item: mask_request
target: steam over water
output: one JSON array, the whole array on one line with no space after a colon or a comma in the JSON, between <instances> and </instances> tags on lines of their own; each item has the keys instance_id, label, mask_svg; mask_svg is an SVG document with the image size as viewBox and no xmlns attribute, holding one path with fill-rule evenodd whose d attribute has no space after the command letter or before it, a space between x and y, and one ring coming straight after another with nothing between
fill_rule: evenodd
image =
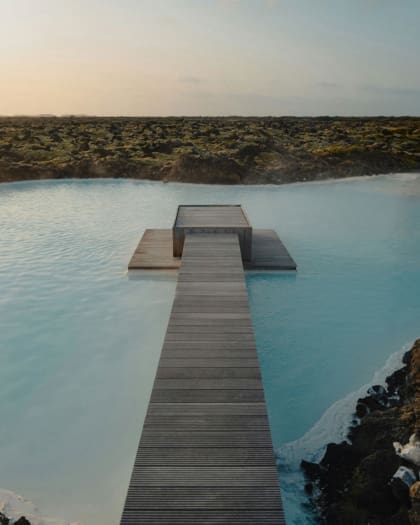
<instances>
[{"instance_id":1,"label":"steam over water","mask_svg":"<svg viewBox=\"0 0 420 525\"><path fill-rule=\"evenodd\" d=\"M129 279L125 268L145 227L170 227L178 203L243 203L254 227L275 228L298 263L298 274L249 274L247 280L274 442L277 451L288 524L312 523L301 507L301 479L297 466L301 458L317 458L328 440L342 438L357 395L346 397L372 381L375 372L382 370L391 355L386 371L396 368L404 347L420 335L420 175L412 174L316 184L255 187L219 187L104 180L32 182L0 185L0 487L24 496L40 507L40 514L61 518L53 523L79 521L85 525L115 525L119 520L175 288L174 276ZM374 381L384 380L384 369Z\"/></svg>"}]
</instances>

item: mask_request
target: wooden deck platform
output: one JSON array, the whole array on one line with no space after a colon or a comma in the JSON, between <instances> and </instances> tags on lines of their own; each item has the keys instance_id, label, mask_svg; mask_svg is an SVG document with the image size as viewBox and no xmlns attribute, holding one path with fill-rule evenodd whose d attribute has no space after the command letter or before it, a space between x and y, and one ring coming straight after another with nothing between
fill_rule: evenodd
<instances>
[{"instance_id":1,"label":"wooden deck platform","mask_svg":"<svg viewBox=\"0 0 420 525\"><path fill-rule=\"evenodd\" d=\"M284 521L278 482L249 306L238 235L226 233L186 233L182 259L177 262L179 269L177 286L173 305L121 521L121 525L263 525L282 525ZM160 251L160 263L171 264L172 242L167 243L171 230L146 230L140 256L143 265L156 262L156 253ZM268 232L261 240L262 247L273 241ZM265 261L264 250L260 250L261 262Z\"/></svg>"},{"instance_id":2,"label":"wooden deck platform","mask_svg":"<svg viewBox=\"0 0 420 525\"><path fill-rule=\"evenodd\" d=\"M128 269L133 270L178 270L181 264L181 258L173 257L173 250L172 229L146 229L129 263ZM245 262L245 268L248 270L296 270L296 264L274 230L262 229L254 229L252 240L252 258L251 262Z\"/></svg>"}]
</instances>

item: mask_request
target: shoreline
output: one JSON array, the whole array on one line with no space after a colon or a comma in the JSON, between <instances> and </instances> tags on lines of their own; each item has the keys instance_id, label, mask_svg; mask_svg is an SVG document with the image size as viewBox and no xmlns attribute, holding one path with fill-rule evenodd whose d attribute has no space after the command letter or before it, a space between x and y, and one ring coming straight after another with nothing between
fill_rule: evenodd
<instances>
[{"instance_id":1,"label":"shoreline","mask_svg":"<svg viewBox=\"0 0 420 525\"><path fill-rule=\"evenodd\" d=\"M390 354L382 366L375 371L370 380L332 403L322 414L313 426L300 437L292 441L283 444L276 449L276 460L282 483L282 491L287 493L288 511L291 517L303 525L311 525L315 522L317 515L315 505L311 505L307 494L304 489L306 481L301 465L302 458L310 462L319 463L324 455L328 442L339 443L347 439L348 431L351 426L355 407L359 398L364 397L372 384L386 385L386 378L402 367L403 355L413 346L411 341L398 350Z\"/></svg>"},{"instance_id":2,"label":"shoreline","mask_svg":"<svg viewBox=\"0 0 420 525\"><path fill-rule=\"evenodd\" d=\"M159 185L163 184L201 186L216 187L214 186L224 187L228 186L237 187L277 187L301 185L320 185L332 183L345 183L357 181L368 181L374 179L381 178L409 176L420 176L420 169L409 170L402 171L381 173L366 175L358 175L343 177L331 177L323 179L295 181L291 182L274 183L270 182L265 183L233 184L222 184L218 183L173 181L169 182L161 180L139 178L106 176L96 177L90 177L86 176L42 178L26 178L17 180L7 181L0 180L0 187L8 185L17 185L34 182L39 183L47 183L57 181L90 181L111 182L121 180L128 182L133 182L153 184Z\"/></svg>"},{"instance_id":3,"label":"shoreline","mask_svg":"<svg viewBox=\"0 0 420 525\"><path fill-rule=\"evenodd\" d=\"M70 521L63 519L57 519L45 516L32 501L26 499L18 493L8 490L0 488L0 525L83 525L77 521Z\"/></svg>"},{"instance_id":4,"label":"shoreline","mask_svg":"<svg viewBox=\"0 0 420 525\"><path fill-rule=\"evenodd\" d=\"M102 172L98 175L89 171L85 174L80 174L77 168L73 174L71 169L59 170L51 175L50 169L48 175L40 172L32 176L21 175L11 176L2 174L2 167L0 164L0 184L10 184L22 182L35 182L61 180L116 180L139 181L167 184L167 183L178 184L190 184L195 185L218 186L285 186L299 184L320 184L332 182L343 182L355 180L362 180L385 176L389 176L403 174L420 174L420 166L410 170L403 167L399 169L393 168L388 171L384 171L368 173L363 173L336 175L332 172L315 174L313 178L307 177L292 177L292 180L279 180L274 182L268 178L265 181L263 173L258 183L252 179L248 182L247 181L229 182L222 182L218 180L201 181L181 180L167 180L166 178L150 177L140 175L115 175L111 173L107 174ZM29 167L29 172L33 169Z\"/></svg>"},{"instance_id":5,"label":"shoreline","mask_svg":"<svg viewBox=\"0 0 420 525\"><path fill-rule=\"evenodd\" d=\"M403 356L403 365L386 378L386 386L374 384L355 403L352 421L342 442L329 442L322 458L316 458L314 462L303 460L301 466L306 478L305 490L309 498L309 503L322 522L328 525L363 525L368 522L374 525L416 525L420 519L420 486L419 477L420 455L420 340L419 338Z\"/></svg>"}]
</instances>

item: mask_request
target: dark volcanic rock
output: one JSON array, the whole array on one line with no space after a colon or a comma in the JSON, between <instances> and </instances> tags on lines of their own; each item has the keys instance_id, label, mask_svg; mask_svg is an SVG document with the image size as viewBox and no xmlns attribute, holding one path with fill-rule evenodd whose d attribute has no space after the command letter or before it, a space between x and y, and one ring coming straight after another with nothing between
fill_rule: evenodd
<instances>
[{"instance_id":1,"label":"dark volcanic rock","mask_svg":"<svg viewBox=\"0 0 420 525\"><path fill-rule=\"evenodd\" d=\"M16 521L14 521L14 525L31 525L31 523L25 518L27 517L22 516ZM3 513L0 512L0 525L9 525L10 523L10 518L6 517Z\"/></svg>"},{"instance_id":2,"label":"dark volcanic rock","mask_svg":"<svg viewBox=\"0 0 420 525\"><path fill-rule=\"evenodd\" d=\"M214 118L200 117L182 118L86 117L0 117L0 182L10 182L19 180L57 178L123 177L141 179L237 184L272 184L385 173L416 171L420 170L420 118L414 117L385 118L317 117L313 118L279 117L226 117Z\"/></svg>"},{"instance_id":3,"label":"dark volcanic rock","mask_svg":"<svg viewBox=\"0 0 420 525\"><path fill-rule=\"evenodd\" d=\"M0 512L0 525L9 525L10 520L4 514Z\"/></svg>"},{"instance_id":4,"label":"dark volcanic rock","mask_svg":"<svg viewBox=\"0 0 420 525\"><path fill-rule=\"evenodd\" d=\"M356 450L347 443L344 442L339 444L330 443L327 447L324 457L321 461L322 471L320 482L324 490L323 496L329 501L335 500L345 491L348 478L357 464L359 457Z\"/></svg>"},{"instance_id":5,"label":"dark volcanic rock","mask_svg":"<svg viewBox=\"0 0 420 525\"><path fill-rule=\"evenodd\" d=\"M393 495L391 488L388 483L391 478L400 465L400 461L393 450L379 450L362 459L360 463L353 473L353 481L351 485L351 495L357 506L363 508L370 514L381 517L385 517L394 514L399 508L399 502Z\"/></svg>"},{"instance_id":6,"label":"dark volcanic rock","mask_svg":"<svg viewBox=\"0 0 420 525\"><path fill-rule=\"evenodd\" d=\"M169 173L166 178L167 181L178 181L198 183L217 184L235 184L240 183L244 173L244 171L240 164L233 159L222 155L215 156L207 155L202 155L182 154L174 163Z\"/></svg>"},{"instance_id":7,"label":"dark volcanic rock","mask_svg":"<svg viewBox=\"0 0 420 525\"><path fill-rule=\"evenodd\" d=\"M321 522L331 525L420 525L420 482L415 483L411 488L399 480L390 481L400 467L408 467L418 479L418 468L396 454L392 442L407 443L411 435L420 431L420 339L415 342L412 350L403 357L406 366L390 375L386 380L387 388L376 385L370 388L366 397L357 401L356 414L361 420L360 424L349 429L348 437L351 443L329 444L323 458L319 464L303 461L301 465L311 485L316 485L320 493L312 496L312 502L318 507Z\"/></svg>"},{"instance_id":8,"label":"dark volcanic rock","mask_svg":"<svg viewBox=\"0 0 420 525\"><path fill-rule=\"evenodd\" d=\"M301 467L305 473L306 476L309 480L314 481L320 479L322 475L322 467L317 463L309 462L305 460L302 460L301 465Z\"/></svg>"},{"instance_id":9,"label":"dark volcanic rock","mask_svg":"<svg viewBox=\"0 0 420 525\"><path fill-rule=\"evenodd\" d=\"M358 400L355 413L357 417L361 419L362 418L366 416L370 411L368 405L361 400Z\"/></svg>"}]
</instances>

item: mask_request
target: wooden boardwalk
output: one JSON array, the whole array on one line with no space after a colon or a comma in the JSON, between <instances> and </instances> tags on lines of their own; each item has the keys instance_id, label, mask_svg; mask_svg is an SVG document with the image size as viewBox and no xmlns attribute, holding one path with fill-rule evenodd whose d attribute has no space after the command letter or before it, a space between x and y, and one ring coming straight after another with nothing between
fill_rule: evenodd
<instances>
[{"instance_id":1,"label":"wooden boardwalk","mask_svg":"<svg viewBox=\"0 0 420 525\"><path fill-rule=\"evenodd\" d=\"M179 270L181 263L181 258L173 257L173 241L171 229L146 229L138 245L135 250L128 267L131 270ZM252 261L244 263L246 270L296 270L297 266L295 262L282 242L274 230L264 229L254 229L252 240Z\"/></svg>"},{"instance_id":2,"label":"wooden boardwalk","mask_svg":"<svg viewBox=\"0 0 420 525\"><path fill-rule=\"evenodd\" d=\"M260 373L238 238L235 234L190 233L186 235L174 301L121 521L122 525L150 524L169 525L279 525L284 523L279 487Z\"/></svg>"}]
</instances>

